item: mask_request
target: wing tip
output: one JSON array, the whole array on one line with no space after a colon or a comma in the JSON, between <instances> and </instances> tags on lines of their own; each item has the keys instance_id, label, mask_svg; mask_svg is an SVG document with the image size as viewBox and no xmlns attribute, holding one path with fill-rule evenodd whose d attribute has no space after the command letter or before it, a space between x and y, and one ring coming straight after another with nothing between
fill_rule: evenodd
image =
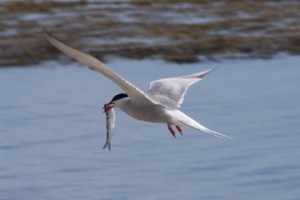
<instances>
[{"instance_id":1,"label":"wing tip","mask_svg":"<svg viewBox=\"0 0 300 200\"><path fill-rule=\"evenodd\" d=\"M201 72L199 72L199 77L197 78L201 78L205 76L213 71L214 71L218 68L217 67L213 67L213 68L208 69Z\"/></svg>"},{"instance_id":2,"label":"wing tip","mask_svg":"<svg viewBox=\"0 0 300 200\"><path fill-rule=\"evenodd\" d=\"M49 31L45 28L41 31L43 31L44 36L48 41L52 43L51 41L54 39L57 40L59 39L55 37L54 34Z\"/></svg>"},{"instance_id":3,"label":"wing tip","mask_svg":"<svg viewBox=\"0 0 300 200\"><path fill-rule=\"evenodd\" d=\"M43 31L44 37L54 46L59 49L60 49L60 46L63 45L73 48L71 45L69 45L65 42L60 39L55 35L51 32L44 28Z\"/></svg>"}]
</instances>

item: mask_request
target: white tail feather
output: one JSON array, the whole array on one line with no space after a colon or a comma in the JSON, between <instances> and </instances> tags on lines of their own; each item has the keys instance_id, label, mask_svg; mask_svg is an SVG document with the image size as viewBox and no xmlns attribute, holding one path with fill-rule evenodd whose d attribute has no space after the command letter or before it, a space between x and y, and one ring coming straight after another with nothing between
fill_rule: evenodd
<instances>
[{"instance_id":1,"label":"white tail feather","mask_svg":"<svg viewBox=\"0 0 300 200\"><path fill-rule=\"evenodd\" d=\"M181 112L180 123L182 123L182 124L198 130L202 131L206 133L208 133L220 138L231 138L231 137L209 129L199 123L193 119Z\"/></svg>"}]
</instances>

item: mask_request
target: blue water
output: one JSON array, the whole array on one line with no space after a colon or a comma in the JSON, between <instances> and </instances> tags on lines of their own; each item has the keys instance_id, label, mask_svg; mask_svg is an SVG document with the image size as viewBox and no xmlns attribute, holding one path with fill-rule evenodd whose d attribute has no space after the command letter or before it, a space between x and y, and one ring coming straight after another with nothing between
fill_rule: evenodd
<instances>
[{"instance_id":1,"label":"blue water","mask_svg":"<svg viewBox=\"0 0 300 200\"><path fill-rule=\"evenodd\" d=\"M50 62L35 67L0 69L0 199L10 200L23 199L41 199L45 200L62 199L119 200L180 200L184 199L195 200L233 199L254 200L295 200L300 198L300 61L300 57L280 56L271 60L241 60L178 65L157 61L135 61L116 59L108 63L112 68L146 91L149 82L156 79L192 73L213 67L219 67L203 80L190 88L181 109L207 127L233 137L233 140L223 140L188 128L184 129L184 135L173 138L164 124L154 124L137 121L117 110L117 124L112 142L112 151L102 150L105 140L105 117L100 108L121 90L104 77L75 63L65 64Z\"/></svg>"}]
</instances>

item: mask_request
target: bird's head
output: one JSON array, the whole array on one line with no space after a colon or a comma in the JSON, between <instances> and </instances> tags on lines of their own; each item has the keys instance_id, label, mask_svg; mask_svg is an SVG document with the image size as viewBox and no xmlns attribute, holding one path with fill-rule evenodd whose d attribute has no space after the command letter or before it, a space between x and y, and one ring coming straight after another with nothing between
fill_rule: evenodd
<instances>
[{"instance_id":1,"label":"bird's head","mask_svg":"<svg viewBox=\"0 0 300 200\"><path fill-rule=\"evenodd\" d=\"M104 109L105 112L109 111L111 109L117 104L118 104L119 101L123 99L128 97L128 95L124 93L120 93L120 94L114 96L111 101L107 104L105 104L103 109Z\"/></svg>"}]
</instances>

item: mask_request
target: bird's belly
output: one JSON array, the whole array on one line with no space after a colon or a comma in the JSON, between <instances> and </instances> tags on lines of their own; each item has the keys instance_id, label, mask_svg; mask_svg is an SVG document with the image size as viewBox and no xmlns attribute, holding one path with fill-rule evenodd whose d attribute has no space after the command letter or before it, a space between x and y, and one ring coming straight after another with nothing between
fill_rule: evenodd
<instances>
[{"instance_id":1,"label":"bird's belly","mask_svg":"<svg viewBox=\"0 0 300 200\"><path fill-rule=\"evenodd\" d=\"M135 107L131 107L131 109L122 109L125 113L134 118L138 120L151 122L156 123L163 123L167 122L167 117L163 107L155 106L146 107L142 106L133 106Z\"/></svg>"}]
</instances>

